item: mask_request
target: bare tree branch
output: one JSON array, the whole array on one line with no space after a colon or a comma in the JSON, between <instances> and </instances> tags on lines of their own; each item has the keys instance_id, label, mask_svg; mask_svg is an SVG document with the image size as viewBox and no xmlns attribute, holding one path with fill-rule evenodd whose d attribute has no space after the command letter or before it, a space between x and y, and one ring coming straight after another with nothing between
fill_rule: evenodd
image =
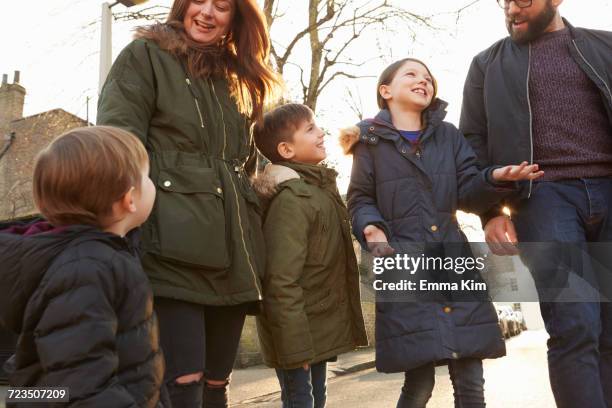
<instances>
[{"instance_id":1,"label":"bare tree branch","mask_svg":"<svg viewBox=\"0 0 612 408\"><path fill-rule=\"evenodd\" d=\"M342 76L351 79L369 78L373 78L376 76L368 75L360 75L350 74L343 71L336 71L323 83L318 92L322 92L325 87L336 78L340 76Z\"/></svg>"},{"instance_id":2,"label":"bare tree branch","mask_svg":"<svg viewBox=\"0 0 612 408\"><path fill-rule=\"evenodd\" d=\"M155 21L161 21L166 19L170 9L169 7L157 5L152 6L148 7L135 11L129 10L117 13L113 13L114 20L119 21L140 20Z\"/></svg>"},{"instance_id":3,"label":"bare tree branch","mask_svg":"<svg viewBox=\"0 0 612 408\"><path fill-rule=\"evenodd\" d=\"M348 96L345 101L349 107L357 117L359 121L363 120L364 114L363 103L361 98L359 94L354 92L348 87L346 87L347 94Z\"/></svg>"},{"instance_id":4,"label":"bare tree branch","mask_svg":"<svg viewBox=\"0 0 612 408\"><path fill-rule=\"evenodd\" d=\"M414 27L419 26L435 29L431 21L431 16L420 15L400 6L393 5L390 0L367 1L363 0L308 0L308 20L306 26L297 32L283 48L280 39L275 39L272 54L279 72L283 75L285 65L292 61L300 70L300 81L305 104L315 110L318 98L331 82L341 77L354 79L368 77L360 74L357 69L373 59L369 57L356 61L346 57L366 31L378 28L390 29L399 22L414 36ZM310 67L295 63L293 54L296 47L307 36L309 37L310 55ZM264 0L264 11L266 16L270 16L274 8L285 0ZM275 23L276 19L267 17L271 25Z\"/></svg>"}]
</instances>

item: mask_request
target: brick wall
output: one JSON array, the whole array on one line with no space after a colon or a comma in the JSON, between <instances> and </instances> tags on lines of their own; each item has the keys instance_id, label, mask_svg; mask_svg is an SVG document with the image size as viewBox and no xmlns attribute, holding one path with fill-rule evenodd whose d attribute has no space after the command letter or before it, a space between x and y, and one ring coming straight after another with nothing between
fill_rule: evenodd
<instances>
[{"instance_id":1,"label":"brick wall","mask_svg":"<svg viewBox=\"0 0 612 408\"><path fill-rule=\"evenodd\" d=\"M0 160L0 220L5 220L24 217L37 213L32 198L32 177L35 159L39 151L43 149L57 136L70 129L86 125L85 121L60 109L50 111L11 122L8 131L15 133L15 139L7 152Z\"/></svg>"}]
</instances>

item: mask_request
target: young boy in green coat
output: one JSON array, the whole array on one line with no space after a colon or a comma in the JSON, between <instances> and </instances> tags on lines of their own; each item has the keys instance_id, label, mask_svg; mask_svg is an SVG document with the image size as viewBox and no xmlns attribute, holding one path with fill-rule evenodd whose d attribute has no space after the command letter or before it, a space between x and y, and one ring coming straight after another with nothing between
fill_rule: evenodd
<instances>
[{"instance_id":1,"label":"young boy in green coat","mask_svg":"<svg viewBox=\"0 0 612 408\"><path fill-rule=\"evenodd\" d=\"M276 370L282 392L283 407L324 407L326 398L326 379L327 363L339 354L367 344L359 293L359 275L351 238L348 213L337 189L335 171L319 164L326 156L323 131L315 124L313 112L305 105L287 104L270 111L255 127L254 134L256 146L271 162L255 181L255 188L267 205L263 228L267 250L267 263L263 286L264 296L264 312L258 319L258 330L265 363Z\"/></svg>"}]
</instances>

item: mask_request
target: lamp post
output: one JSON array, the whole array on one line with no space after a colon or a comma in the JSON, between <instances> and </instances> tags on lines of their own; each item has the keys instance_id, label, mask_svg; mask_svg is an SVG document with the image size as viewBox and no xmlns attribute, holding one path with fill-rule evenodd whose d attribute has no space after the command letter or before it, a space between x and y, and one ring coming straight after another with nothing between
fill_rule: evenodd
<instances>
[{"instance_id":1,"label":"lamp post","mask_svg":"<svg viewBox=\"0 0 612 408\"><path fill-rule=\"evenodd\" d=\"M99 93L101 92L102 88L112 64L112 15L111 8L120 3L128 8L140 4L144 3L148 0L118 0L111 4L105 1L102 5L101 22L100 64L99 62Z\"/></svg>"}]
</instances>

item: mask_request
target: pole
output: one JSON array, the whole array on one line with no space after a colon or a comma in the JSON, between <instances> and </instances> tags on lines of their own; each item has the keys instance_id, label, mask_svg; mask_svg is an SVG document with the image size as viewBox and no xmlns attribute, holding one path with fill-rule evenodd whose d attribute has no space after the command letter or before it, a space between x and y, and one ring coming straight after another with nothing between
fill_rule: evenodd
<instances>
[{"instance_id":1,"label":"pole","mask_svg":"<svg viewBox=\"0 0 612 408\"><path fill-rule=\"evenodd\" d=\"M98 93L100 93L112 64L112 18L111 5L107 2L102 3L101 24L101 34L100 53L99 76L99 86Z\"/></svg>"},{"instance_id":2,"label":"pole","mask_svg":"<svg viewBox=\"0 0 612 408\"><path fill-rule=\"evenodd\" d=\"M86 122L88 127L90 126L89 115L89 106L90 98L88 95L86 98Z\"/></svg>"}]
</instances>

